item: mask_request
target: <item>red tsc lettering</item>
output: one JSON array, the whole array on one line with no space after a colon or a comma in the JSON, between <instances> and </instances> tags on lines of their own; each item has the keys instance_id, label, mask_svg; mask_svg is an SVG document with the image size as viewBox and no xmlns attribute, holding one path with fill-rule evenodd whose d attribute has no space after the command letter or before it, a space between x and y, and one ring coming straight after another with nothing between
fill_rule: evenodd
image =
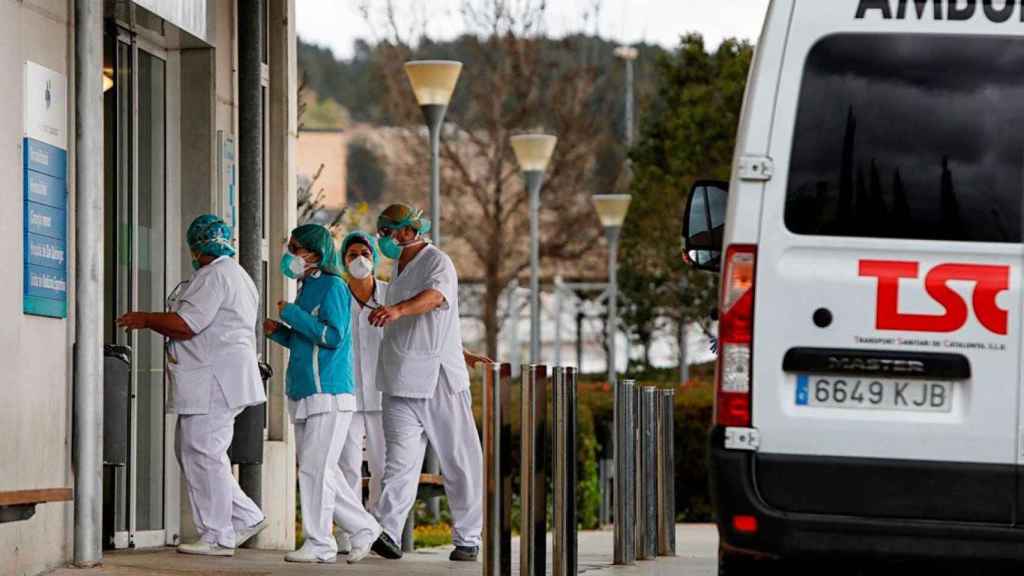
<instances>
[{"instance_id":1,"label":"red tsc lettering","mask_svg":"<svg viewBox=\"0 0 1024 576\"><path fill-rule=\"evenodd\" d=\"M948 263L937 265L925 275L925 292L946 311L941 314L923 314L901 313L898 309L899 279L914 279L919 277L919 263L911 261L860 260L859 265L859 276L877 278L876 329L883 330L934 332L952 332L962 327L968 321L968 307L959 294L948 286L949 281L969 281L974 283L971 306L980 324L994 334L1007 335L1008 313L997 306L996 299L999 293L1009 288L1009 266Z\"/></svg>"}]
</instances>

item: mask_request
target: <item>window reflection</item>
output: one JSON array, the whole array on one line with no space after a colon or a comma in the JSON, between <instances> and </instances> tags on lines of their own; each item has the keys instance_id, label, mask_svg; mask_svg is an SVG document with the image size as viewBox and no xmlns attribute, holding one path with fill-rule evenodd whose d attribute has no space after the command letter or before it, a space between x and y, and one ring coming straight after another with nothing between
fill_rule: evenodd
<instances>
[{"instance_id":1,"label":"window reflection","mask_svg":"<svg viewBox=\"0 0 1024 576\"><path fill-rule=\"evenodd\" d=\"M786 226L795 233L819 235L1002 242L1019 242L1024 151L1020 136L1024 127L1024 39L1009 38L919 35L835 35L822 40L811 50L805 69L794 136L785 210Z\"/></svg>"}]
</instances>

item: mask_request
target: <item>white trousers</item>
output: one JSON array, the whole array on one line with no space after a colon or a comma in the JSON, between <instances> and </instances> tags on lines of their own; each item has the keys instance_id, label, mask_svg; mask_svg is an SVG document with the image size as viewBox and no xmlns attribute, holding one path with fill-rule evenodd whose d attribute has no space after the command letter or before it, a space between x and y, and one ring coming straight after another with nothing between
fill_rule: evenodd
<instances>
[{"instance_id":1,"label":"white trousers","mask_svg":"<svg viewBox=\"0 0 1024 576\"><path fill-rule=\"evenodd\" d=\"M233 475L227 452L232 440L234 421L242 409L231 409L218 386L214 386L208 414L180 415L177 422L175 444L176 455L184 476L194 523L201 540L230 548L235 547L235 531L256 525L264 519L262 511L240 488Z\"/></svg>"},{"instance_id":2,"label":"white trousers","mask_svg":"<svg viewBox=\"0 0 1024 576\"><path fill-rule=\"evenodd\" d=\"M305 540L304 547L309 548L320 558L332 557L337 554L337 545L332 533L332 521L348 534L354 547L370 546L380 533L380 525L363 507L360 499L345 481L338 463L340 455L352 417L352 412L332 411L314 415L303 421L294 423L298 454L300 502Z\"/></svg>"},{"instance_id":3,"label":"white trousers","mask_svg":"<svg viewBox=\"0 0 1024 576\"><path fill-rule=\"evenodd\" d=\"M374 512L380 496L385 467L385 442L382 411L354 412L339 463L346 481L358 497L362 494L362 464L364 457L364 447L370 473L369 496L366 508L369 512Z\"/></svg>"},{"instance_id":4,"label":"white trousers","mask_svg":"<svg viewBox=\"0 0 1024 576\"><path fill-rule=\"evenodd\" d=\"M416 498L420 473L428 440L437 454L453 520L452 540L456 546L480 546L483 515L482 450L472 411L470 391L466 390L452 395L442 381L431 399L417 399L383 395L383 420L386 442L386 465L382 491L376 514L386 532L396 543L400 543L404 525Z\"/></svg>"}]
</instances>

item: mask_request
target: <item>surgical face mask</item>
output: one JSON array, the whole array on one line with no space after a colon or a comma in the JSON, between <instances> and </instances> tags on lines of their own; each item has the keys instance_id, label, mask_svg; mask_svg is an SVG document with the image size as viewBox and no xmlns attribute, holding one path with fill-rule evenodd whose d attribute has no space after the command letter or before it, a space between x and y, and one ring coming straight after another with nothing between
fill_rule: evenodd
<instances>
[{"instance_id":1,"label":"surgical face mask","mask_svg":"<svg viewBox=\"0 0 1024 576\"><path fill-rule=\"evenodd\" d=\"M401 243L395 240L392 235L379 237L378 244L382 253L388 258L392 260L396 260L400 258L404 248L426 242L422 237L417 237L407 242Z\"/></svg>"},{"instance_id":2,"label":"surgical face mask","mask_svg":"<svg viewBox=\"0 0 1024 576\"><path fill-rule=\"evenodd\" d=\"M349 263L347 267L348 271L354 278L362 280L370 276L373 271L373 265L372 261L364 256L360 256Z\"/></svg>"},{"instance_id":3,"label":"surgical face mask","mask_svg":"<svg viewBox=\"0 0 1024 576\"><path fill-rule=\"evenodd\" d=\"M394 260L400 258L402 251L402 246L390 236L386 236L379 239L378 244L381 251L387 258Z\"/></svg>"},{"instance_id":4,"label":"surgical face mask","mask_svg":"<svg viewBox=\"0 0 1024 576\"><path fill-rule=\"evenodd\" d=\"M302 258L288 251L281 255L280 270L287 277L293 279L299 279L304 277L307 270L313 266Z\"/></svg>"}]
</instances>

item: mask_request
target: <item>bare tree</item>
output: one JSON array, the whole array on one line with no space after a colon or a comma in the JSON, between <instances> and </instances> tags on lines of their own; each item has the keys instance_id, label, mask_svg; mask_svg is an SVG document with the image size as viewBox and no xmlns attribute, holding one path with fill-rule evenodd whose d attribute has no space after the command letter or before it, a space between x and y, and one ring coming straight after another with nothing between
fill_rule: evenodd
<instances>
[{"instance_id":1,"label":"bare tree","mask_svg":"<svg viewBox=\"0 0 1024 576\"><path fill-rule=\"evenodd\" d=\"M602 78L595 67L580 64L573 40L553 40L543 37L543 17L546 3L542 0L464 0L461 11L470 33L458 40L465 67L448 115L449 124L442 138L442 227L444 248L477 271L485 285L482 306L488 353L496 356L500 326L499 303L502 290L529 267L528 198L508 139L513 133L540 130L556 135L559 141L549 165L541 195L541 267L547 279L565 268L582 269L584 260L603 270L602 254L593 250L601 234L591 203L597 152L612 140L610 113L596 96ZM400 164L388 171L396 187L404 174L409 195L425 203L428 187L426 130L421 129L422 118L401 67L408 59L445 57L431 52L429 41L423 40L415 48L400 33L394 0L389 0L381 12L388 37L379 43L377 68L383 106L395 125L410 127L404 131L406 152L392 160ZM364 15L372 19L369 4L364 4Z\"/></svg>"}]
</instances>

